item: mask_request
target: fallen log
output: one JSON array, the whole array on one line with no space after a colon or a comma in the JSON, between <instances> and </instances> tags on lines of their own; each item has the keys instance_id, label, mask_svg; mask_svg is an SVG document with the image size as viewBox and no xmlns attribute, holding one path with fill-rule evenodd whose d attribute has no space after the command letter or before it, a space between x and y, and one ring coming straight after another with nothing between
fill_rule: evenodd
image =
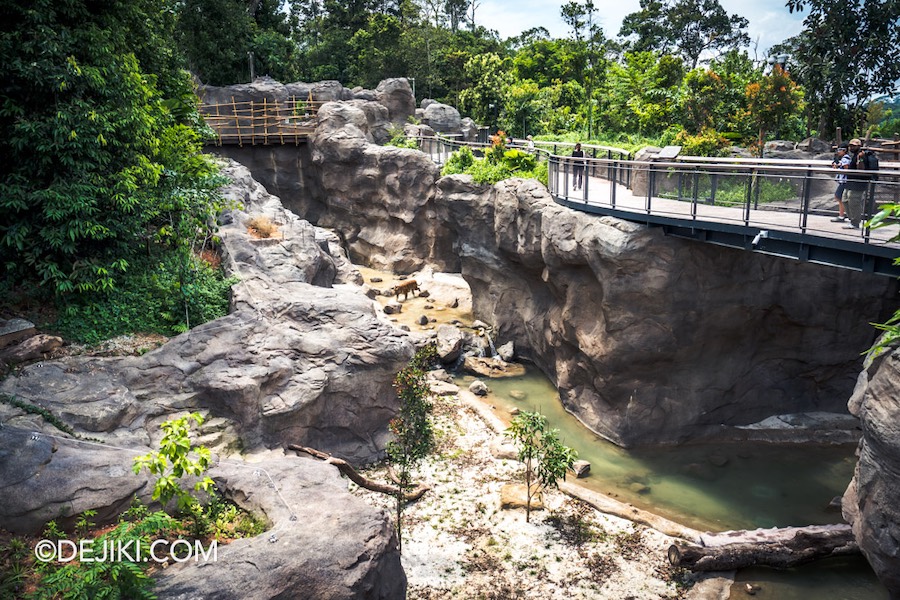
<instances>
[{"instance_id":1,"label":"fallen log","mask_svg":"<svg viewBox=\"0 0 900 600\"><path fill-rule=\"evenodd\" d=\"M337 467L342 474L361 487L369 490L394 496L398 494L399 488L377 482L362 476L347 461L332 456L326 453L313 448L292 444L287 448L305 453ZM421 484L412 490L403 494L404 501L416 501L431 487Z\"/></svg>"},{"instance_id":2,"label":"fallen log","mask_svg":"<svg viewBox=\"0 0 900 600\"><path fill-rule=\"evenodd\" d=\"M758 566L764 566L780 569L790 568L825 558L861 554L849 525L818 526L765 529L717 534L704 534L701 538L703 545L673 544L666 554L671 565L695 571L725 571Z\"/></svg>"}]
</instances>

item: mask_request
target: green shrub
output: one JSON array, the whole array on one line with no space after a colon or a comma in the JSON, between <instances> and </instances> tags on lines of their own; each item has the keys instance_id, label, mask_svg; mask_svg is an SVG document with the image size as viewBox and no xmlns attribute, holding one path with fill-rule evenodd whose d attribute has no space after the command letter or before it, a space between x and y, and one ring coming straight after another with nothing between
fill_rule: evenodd
<instances>
[{"instance_id":1,"label":"green shrub","mask_svg":"<svg viewBox=\"0 0 900 600\"><path fill-rule=\"evenodd\" d=\"M697 135L692 135L684 131L679 132L675 137L675 144L682 146L681 154L685 155L713 157L724 155L724 149L729 145L728 141L711 128L706 128Z\"/></svg>"},{"instance_id":2,"label":"green shrub","mask_svg":"<svg viewBox=\"0 0 900 600\"><path fill-rule=\"evenodd\" d=\"M170 336L184 331L194 326L227 314L230 286L237 282L237 278L225 278L220 270L195 257L184 270L176 252L151 257L143 257L130 265L117 287L104 293L82 293L60 301L60 310L56 322L49 326L71 340L91 344L122 334L137 332L152 332Z\"/></svg>"},{"instance_id":3,"label":"green shrub","mask_svg":"<svg viewBox=\"0 0 900 600\"><path fill-rule=\"evenodd\" d=\"M123 560L105 561L68 562L59 566L55 563L43 563L44 572L37 590L32 597L38 600L61 598L83 599L108 598L151 599L156 597L152 592L153 581L146 571L148 563ZM144 515L140 518L132 521L127 520L128 513L122 516L115 528L93 540L93 548L103 548L104 544L132 549L130 554L137 554L136 547L140 545L140 556L146 557L150 555L150 543L175 529L177 522L171 517L162 511Z\"/></svg>"},{"instance_id":4,"label":"green shrub","mask_svg":"<svg viewBox=\"0 0 900 600\"><path fill-rule=\"evenodd\" d=\"M495 156L495 160L483 159L476 159L469 147L464 146L458 151L453 153L444 166L441 172L443 176L455 174L471 174L475 183L486 184L493 184L511 177L531 178L536 179L546 186L548 182L548 170L546 162L538 162L535 155L518 149L513 149L498 151L499 145L486 150L486 155ZM502 158L496 160L497 155Z\"/></svg>"},{"instance_id":5,"label":"green shrub","mask_svg":"<svg viewBox=\"0 0 900 600\"><path fill-rule=\"evenodd\" d=\"M466 173L469 168L471 168L475 161L475 158L471 150L468 146L462 146L458 151L453 152L443 167L441 173L442 176Z\"/></svg>"},{"instance_id":6,"label":"green shrub","mask_svg":"<svg viewBox=\"0 0 900 600\"><path fill-rule=\"evenodd\" d=\"M408 137L402 127L392 126L389 130L390 138L386 145L402 148L419 149L419 141L415 138Z\"/></svg>"}]
</instances>

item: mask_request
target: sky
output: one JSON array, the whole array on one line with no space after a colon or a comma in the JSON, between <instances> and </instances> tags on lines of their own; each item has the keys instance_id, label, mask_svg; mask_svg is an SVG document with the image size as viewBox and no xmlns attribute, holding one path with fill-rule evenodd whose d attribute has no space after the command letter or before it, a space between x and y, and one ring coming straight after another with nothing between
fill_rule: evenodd
<instances>
[{"instance_id":1,"label":"sky","mask_svg":"<svg viewBox=\"0 0 900 600\"><path fill-rule=\"evenodd\" d=\"M568 37L570 32L560 16L560 7L569 0L479 0L475 14L476 23L499 32L502 39L517 36L527 29L544 26L554 38ZM785 0L718 0L729 15L737 14L748 19L749 23L747 33L754 42L758 41L757 58L763 59L768 48L800 32L805 13L789 13ZM607 37L617 37L623 19L626 15L640 10L639 0L596 0L601 26ZM755 58L751 47L750 56Z\"/></svg>"}]
</instances>

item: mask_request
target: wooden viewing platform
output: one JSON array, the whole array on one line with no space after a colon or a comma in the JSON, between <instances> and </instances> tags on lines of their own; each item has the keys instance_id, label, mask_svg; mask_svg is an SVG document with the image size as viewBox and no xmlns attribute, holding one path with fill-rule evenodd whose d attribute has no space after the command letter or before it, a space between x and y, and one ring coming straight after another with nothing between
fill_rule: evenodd
<instances>
[{"instance_id":1,"label":"wooden viewing platform","mask_svg":"<svg viewBox=\"0 0 900 600\"><path fill-rule=\"evenodd\" d=\"M201 104L199 111L205 122L217 135L207 142L218 146L227 145L270 145L299 144L306 141L308 135L314 131L318 110L324 102L293 97L286 100L236 101L221 103Z\"/></svg>"}]
</instances>

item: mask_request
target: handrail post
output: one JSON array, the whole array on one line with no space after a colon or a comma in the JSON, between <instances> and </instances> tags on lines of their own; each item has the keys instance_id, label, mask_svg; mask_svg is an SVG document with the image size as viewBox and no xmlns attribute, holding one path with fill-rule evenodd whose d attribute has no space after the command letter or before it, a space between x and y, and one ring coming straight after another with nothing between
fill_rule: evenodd
<instances>
[{"instance_id":1,"label":"handrail post","mask_svg":"<svg viewBox=\"0 0 900 600\"><path fill-rule=\"evenodd\" d=\"M752 169L747 181L747 187L745 196L744 217L744 222L745 226L749 227L751 204L752 199L754 182L756 177L756 168Z\"/></svg>"},{"instance_id":2,"label":"handrail post","mask_svg":"<svg viewBox=\"0 0 900 600\"><path fill-rule=\"evenodd\" d=\"M616 205L617 177L618 165L618 161L611 161L610 164L611 171L610 186L610 199L611 207L614 209ZM610 157L611 159L611 152Z\"/></svg>"},{"instance_id":3,"label":"handrail post","mask_svg":"<svg viewBox=\"0 0 900 600\"><path fill-rule=\"evenodd\" d=\"M647 192L645 209L648 215L651 213L651 199L655 185L655 170L652 163L648 163L648 187Z\"/></svg>"},{"instance_id":4,"label":"handrail post","mask_svg":"<svg viewBox=\"0 0 900 600\"><path fill-rule=\"evenodd\" d=\"M585 166L585 172L583 178L581 189L583 196L583 200L585 204L588 204L589 188L589 183L593 169L594 165L592 160L590 166Z\"/></svg>"},{"instance_id":5,"label":"handrail post","mask_svg":"<svg viewBox=\"0 0 900 600\"><path fill-rule=\"evenodd\" d=\"M808 221L808 215L810 203L811 189L811 170L807 169L804 176L803 189L803 197L802 202L800 227L801 233L805 234L806 232Z\"/></svg>"},{"instance_id":6,"label":"handrail post","mask_svg":"<svg viewBox=\"0 0 900 600\"><path fill-rule=\"evenodd\" d=\"M864 203L864 209L862 217L863 229L863 237L866 244L870 243L870 238L871 228L864 224L874 215L875 197L875 182L869 181L866 189Z\"/></svg>"}]
</instances>

